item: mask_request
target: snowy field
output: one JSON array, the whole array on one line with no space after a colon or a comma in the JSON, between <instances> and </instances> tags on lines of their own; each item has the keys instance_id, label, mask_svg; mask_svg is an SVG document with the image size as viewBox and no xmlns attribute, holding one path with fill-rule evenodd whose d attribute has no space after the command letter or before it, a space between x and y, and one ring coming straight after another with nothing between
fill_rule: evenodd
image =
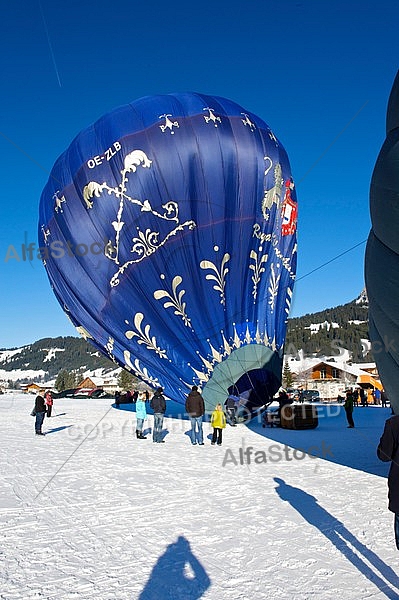
<instances>
[{"instance_id":1,"label":"snowy field","mask_svg":"<svg viewBox=\"0 0 399 600\"><path fill-rule=\"evenodd\" d=\"M7 600L194 600L198 598L216 600L338 600L399 598L399 554L394 545L393 516L387 509L387 465L378 461L375 450L390 410L381 407L355 408L355 430L347 429L343 410L336 406L322 406L318 429L303 431L262 428L258 422L225 429L222 447L210 446L210 424L204 424L205 446L190 446L188 420L171 415L164 422L165 444L153 444L150 434L145 441L134 438L135 420L132 404L115 409L108 400L56 399L52 418L44 420L45 437L34 436L34 419L29 414L35 398L17 394L0 396L1 433L0 438L0 598ZM148 416L147 431L152 427L152 416Z\"/></svg>"}]
</instances>

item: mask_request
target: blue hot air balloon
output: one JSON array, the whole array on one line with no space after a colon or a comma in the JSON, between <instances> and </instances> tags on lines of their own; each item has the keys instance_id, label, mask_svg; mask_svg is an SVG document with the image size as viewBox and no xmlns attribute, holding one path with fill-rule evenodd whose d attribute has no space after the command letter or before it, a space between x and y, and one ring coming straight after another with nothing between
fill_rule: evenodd
<instances>
[{"instance_id":1,"label":"blue hot air balloon","mask_svg":"<svg viewBox=\"0 0 399 600\"><path fill-rule=\"evenodd\" d=\"M370 189L370 204L372 227L368 240L365 259L365 270L366 286L369 303L369 332L373 354L385 391L396 413L399 413L399 392L398 387L399 365L399 200L399 71L392 88L388 104L386 123L386 137L376 162L372 177Z\"/></svg>"},{"instance_id":2,"label":"blue hot air balloon","mask_svg":"<svg viewBox=\"0 0 399 600\"><path fill-rule=\"evenodd\" d=\"M114 110L80 133L56 162L40 199L39 244L42 248L43 261L54 293L78 331L105 355L153 387L162 386L169 397L183 404L193 384L200 387L209 409L231 392L246 393L252 405L262 405L280 386L284 340L296 270L296 194L287 154L269 126L257 116L228 99L195 93L184 93L145 97Z\"/></svg>"}]
</instances>

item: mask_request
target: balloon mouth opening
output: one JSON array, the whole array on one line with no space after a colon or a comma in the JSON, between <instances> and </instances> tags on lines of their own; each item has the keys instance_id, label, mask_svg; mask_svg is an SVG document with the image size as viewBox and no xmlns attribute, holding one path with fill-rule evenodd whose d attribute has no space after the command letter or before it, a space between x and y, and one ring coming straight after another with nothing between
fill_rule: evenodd
<instances>
[{"instance_id":1,"label":"balloon mouth opening","mask_svg":"<svg viewBox=\"0 0 399 600\"><path fill-rule=\"evenodd\" d=\"M281 385L282 359L278 352L258 344L251 344L240 348L231 353L227 359L215 367L212 376L203 388L202 393L207 411L212 411L218 402L224 405L228 395L235 395L239 401L236 416L241 421L246 421L253 417L257 410L269 402Z\"/></svg>"},{"instance_id":2,"label":"balloon mouth opening","mask_svg":"<svg viewBox=\"0 0 399 600\"><path fill-rule=\"evenodd\" d=\"M228 393L239 397L241 402L236 414L238 421L245 421L251 418L258 409L262 407L271 400L281 385L281 377L277 377L276 374L266 367L251 370L243 374L235 384L228 389Z\"/></svg>"}]
</instances>

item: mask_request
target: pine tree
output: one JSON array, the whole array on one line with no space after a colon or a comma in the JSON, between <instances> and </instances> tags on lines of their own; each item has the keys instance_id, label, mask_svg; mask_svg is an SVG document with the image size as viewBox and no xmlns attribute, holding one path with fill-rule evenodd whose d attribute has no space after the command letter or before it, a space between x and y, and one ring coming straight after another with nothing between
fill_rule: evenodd
<instances>
[{"instance_id":1,"label":"pine tree","mask_svg":"<svg viewBox=\"0 0 399 600\"><path fill-rule=\"evenodd\" d=\"M55 388L60 392L69 389L74 388L76 384L76 377L75 373L68 372L66 369L62 369L59 373L56 379L55 384Z\"/></svg>"},{"instance_id":2,"label":"pine tree","mask_svg":"<svg viewBox=\"0 0 399 600\"><path fill-rule=\"evenodd\" d=\"M283 384L285 388L288 388L292 386L293 382L293 375L291 371L290 367L287 361L286 361L284 366L283 375Z\"/></svg>"},{"instance_id":3,"label":"pine tree","mask_svg":"<svg viewBox=\"0 0 399 600\"><path fill-rule=\"evenodd\" d=\"M121 389L126 390L131 390L138 381L137 377L136 377L126 370L122 369L120 374L118 378L118 384Z\"/></svg>"}]
</instances>

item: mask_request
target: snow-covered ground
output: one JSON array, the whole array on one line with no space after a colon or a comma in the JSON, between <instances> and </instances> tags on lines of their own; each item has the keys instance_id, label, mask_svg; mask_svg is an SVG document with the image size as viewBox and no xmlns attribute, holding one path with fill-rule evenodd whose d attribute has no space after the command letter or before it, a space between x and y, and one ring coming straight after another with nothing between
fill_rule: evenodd
<instances>
[{"instance_id":1,"label":"snow-covered ground","mask_svg":"<svg viewBox=\"0 0 399 600\"><path fill-rule=\"evenodd\" d=\"M215 600L330 600L399 598L399 555L394 543L393 516L387 509L386 466L376 458L376 447L390 410L379 407L355 408L355 430L347 429L342 408L322 406L318 429L302 431L263 428L258 422L225 429L223 447L210 446L208 422L203 428L207 436L205 446L192 446L188 437L189 423L175 414L164 420L165 445L134 438L135 415L131 404L115 410L108 400L55 400L54 416L45 420L46 437L34 436L34 419L29 414L35 398L16 394L0 396L0 598L7 600L191 600L201 598ZM323 456L316 458L303 455L304 451ZM148 417L147 430L152 424L152 416Z\"/></svg>"}]
</instances>

